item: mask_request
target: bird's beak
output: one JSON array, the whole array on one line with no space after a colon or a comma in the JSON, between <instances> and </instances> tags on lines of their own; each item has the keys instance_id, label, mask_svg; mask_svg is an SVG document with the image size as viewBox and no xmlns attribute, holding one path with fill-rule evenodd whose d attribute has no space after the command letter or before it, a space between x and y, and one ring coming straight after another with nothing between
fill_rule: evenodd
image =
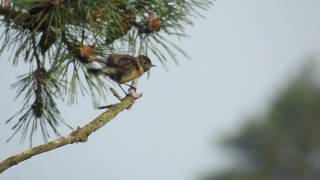
<instances>
[{"instance_id":1,"label":"bird's beak","mask_svg":"<svg viewBox=\"0 0 320 180\"><path fill-rule=\"evenodd\" d=\"M156 67L156 65L151 64L151 67Z\"/></svg>"}]
</instances>

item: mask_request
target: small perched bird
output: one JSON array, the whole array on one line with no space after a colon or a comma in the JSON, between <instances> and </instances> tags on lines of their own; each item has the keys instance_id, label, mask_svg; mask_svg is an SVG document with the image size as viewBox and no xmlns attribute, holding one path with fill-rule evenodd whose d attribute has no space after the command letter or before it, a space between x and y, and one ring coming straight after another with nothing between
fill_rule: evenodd
<instances>
[{"instance_id":1,"label":"small perched bird","mask_svg":"<svg viewBox=\"0 0 320 180\"><path fill-rule=\"evenodd\" d=\"M146 72L150 70L150 68L156 66L152 64L150 59L146 56L142 55L140 55L136 57L128 55L114 54L110 54L104 62L100 61L98 61L104 65L104 67L100 68L87 68L88 72L93 74L97 76L100 75L104 75L109 77L113 80L119 84L124 84L138 78L144 74Z\"/></svg>"}]
</instances>

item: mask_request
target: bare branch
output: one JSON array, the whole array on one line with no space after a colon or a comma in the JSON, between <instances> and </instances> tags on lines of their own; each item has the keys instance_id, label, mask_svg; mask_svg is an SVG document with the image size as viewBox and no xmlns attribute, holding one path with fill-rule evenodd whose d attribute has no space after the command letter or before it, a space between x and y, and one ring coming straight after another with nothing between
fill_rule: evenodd
<instances>
[{"instance_id":1,"label":"bare branch","mask_svg":"<svg viewBox=\"0 0 320 180\"><path fill-rule=\"evenodd\" d=\"M47 143L30 149L16 155L10 157L0 163L0 173L15 165L36 155L49 151L53 150L66 145L75 143L80 142L86 142L91 133L92 133L104 126L107 123L117 116L117 114L126 109L134 104L136 98L132 96L127 96L120 102L111 106L108 110L100 115L95 119L83 127L79 128L68 135Z\"/></svg>"}]
</instances>

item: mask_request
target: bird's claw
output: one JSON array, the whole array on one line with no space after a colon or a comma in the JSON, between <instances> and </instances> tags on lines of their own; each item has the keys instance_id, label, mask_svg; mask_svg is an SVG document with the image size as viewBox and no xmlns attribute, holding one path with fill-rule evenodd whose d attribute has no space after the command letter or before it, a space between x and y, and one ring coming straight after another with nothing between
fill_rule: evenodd
<instances>
[{"instance_id":1,"label":"bird's claw","mask_svg":"<svg viewBox=\"0 0 320 180\"><path fill-rule=\"evenodd\" d=\"M136 88L130 88L128 91L128 95L129 95L135 98L136 99L140 98L141 96L142 98L142 93L137 93Z\"/></svg>"}]
</instances>

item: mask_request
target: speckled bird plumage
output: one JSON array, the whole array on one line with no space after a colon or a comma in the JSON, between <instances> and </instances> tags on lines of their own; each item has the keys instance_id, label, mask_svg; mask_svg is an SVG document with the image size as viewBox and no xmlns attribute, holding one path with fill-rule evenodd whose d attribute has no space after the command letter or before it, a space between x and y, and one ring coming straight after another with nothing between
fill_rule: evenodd
<instances>
[{"instance_id":1,"label":"speckled bird plumage","mask_svg":"<svg viewBox=\"0 0 320 180\"><path fill-rule=\"evenodd\" d=\"M88 72L93 74L96 75L105 75L109 77L113 80L120 84L123 84L131 81L138 78L144 74L146 72L150 70L150 68L154 66L155 65L152 65L151 61L147 56L141 55L140 55L136 57L128 55L116 54L110 54L104 63L104 67L100 68L88 68Z\"/></svg>"}]
</instances>

